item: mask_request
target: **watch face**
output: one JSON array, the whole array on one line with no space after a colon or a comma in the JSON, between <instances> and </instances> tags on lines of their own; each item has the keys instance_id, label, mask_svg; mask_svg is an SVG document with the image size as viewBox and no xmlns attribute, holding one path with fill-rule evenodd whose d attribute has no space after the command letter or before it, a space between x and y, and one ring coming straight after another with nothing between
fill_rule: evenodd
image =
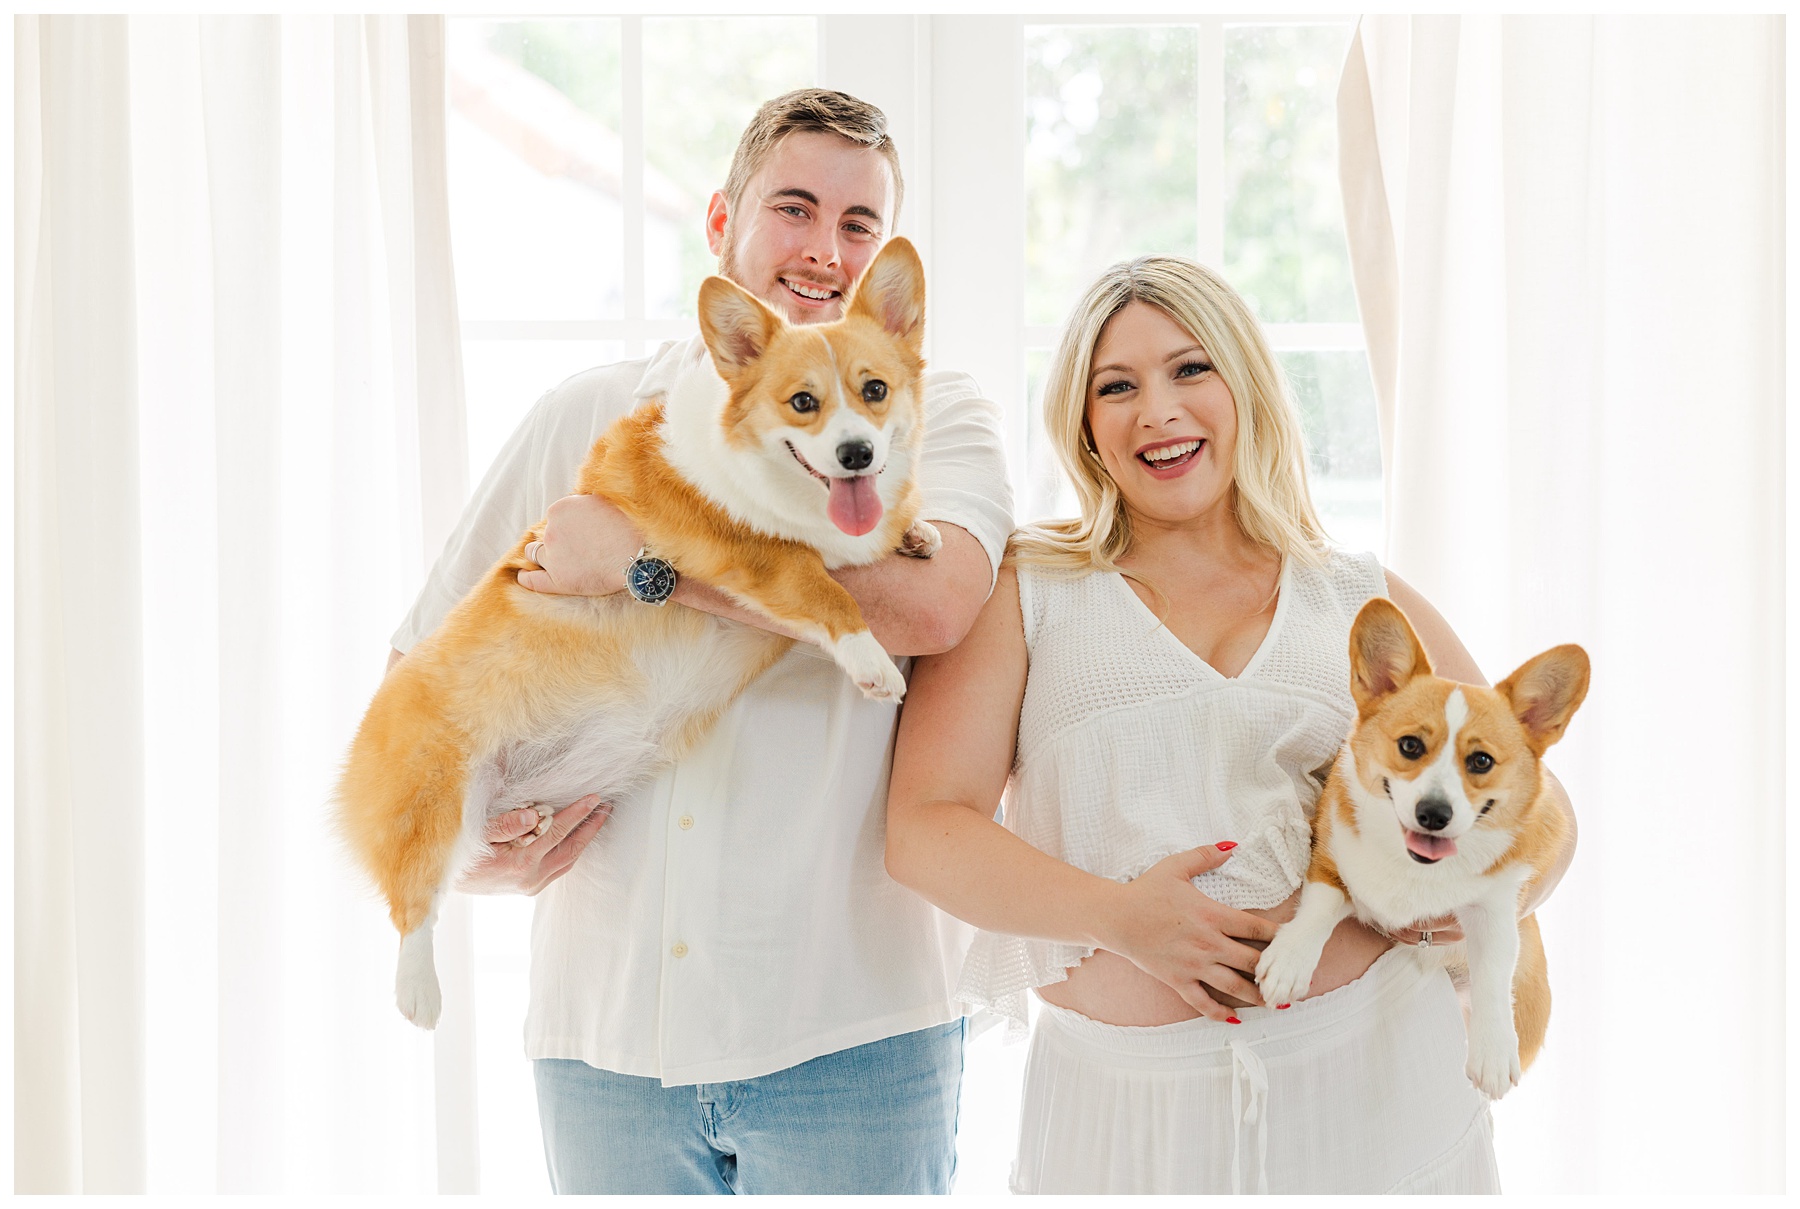
<instances>
[{"instance_id":1,"label":"watch face","mask_svg":"<svg viewBox=\"0 0 1800 1209\"><path fill-rule=\"evenodd\" d=\"M677 576L674 567L666 560L654 557L643 557L633 562L627 570L627 588L637 600L649 603L661 603L669 599L675 589Z\"/></svg>"}]
</instances>

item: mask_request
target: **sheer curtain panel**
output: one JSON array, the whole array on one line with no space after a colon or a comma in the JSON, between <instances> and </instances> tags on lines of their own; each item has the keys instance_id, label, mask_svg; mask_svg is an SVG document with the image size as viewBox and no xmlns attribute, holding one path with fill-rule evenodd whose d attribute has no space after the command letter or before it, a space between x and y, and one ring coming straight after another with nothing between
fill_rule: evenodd
<instances>
[{"instance_id":1,"label":"sheer curtain panel","mask_svg":"<svg viewBox=\"0 0 1800 1209\"><path fill-rule=\"evenodd\" d=\"M351 870L328 829L327 801L336 766L383 668L387 636L415 592L466 496L461 367L445 199L443 19L429 17L22 17L15 19L17 544L17 769L15 831L15 1183L17 1192L472 1192L477 1184L466 902L447 912L441 940L448 1009L435 1036L409 1027L391 1005L395 940L379 901Z\"/></svg>"},{"instance_id":2,"label":"sheer curtain panel","mask_svg":"<svg viewBox=\"0 0 1800 1209\"><path fill-rule=\"evenodd\" d=\"M1493 679L1556 642L1580 641L1593 657L1593 689L1562 745L1548 755L1576 805L1582 839L1574 866L1541 916L1557 1004L1540 1064L1496 1110L1497 1146L1511 1192L1772 1192L1783 1186L1783 632L1784 32L1781 17L1364 17L1338 93L1341 165L1353 265L1381 414L1389 565L1443 611Z\"/></svg>"},{"instance_id":3,"label":"sheer curtain panel","mask_svg":"<svg viewBox=\"0 0 1800 1209\"><path fill-rule=\"evenodd\" d=\"M21 19L15 30L15 261L16 555L18 566L15 612L15 1179L17 1191L141 1191L145 1172L144 899L144 721L140 536L133 521L140 497L125 32L123 21L68 22Z\"/></svg>"}]
</instances>

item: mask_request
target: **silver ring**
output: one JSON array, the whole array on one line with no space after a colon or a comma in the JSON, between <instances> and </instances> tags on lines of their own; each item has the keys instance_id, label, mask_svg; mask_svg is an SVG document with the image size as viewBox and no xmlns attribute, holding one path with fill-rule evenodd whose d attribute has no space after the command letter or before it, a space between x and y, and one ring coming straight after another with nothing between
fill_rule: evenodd
<instances>
[{"instance_id":1,"label":"silver ring","mask_svg":"<svg viewBox=\"0 0 1800 1209\"><path fill-rule=\"evenodd\" d=\"M540 556L543 545L541 539L527 544L524 553L527 559L541 566L543 565Z\"/></svg>"},{"instance_id":2,"label":"silver ring","mask_svg":"<svg viewBox=\"0 0 1800 1209\"><path fill-rule=\"evenodd\" d=\"M1420 939L1417 947L1424 948L1432 947L1433 939L1432 941L1433 933L1429 930L1422 930Z\"/></svg>"}]
</instances>

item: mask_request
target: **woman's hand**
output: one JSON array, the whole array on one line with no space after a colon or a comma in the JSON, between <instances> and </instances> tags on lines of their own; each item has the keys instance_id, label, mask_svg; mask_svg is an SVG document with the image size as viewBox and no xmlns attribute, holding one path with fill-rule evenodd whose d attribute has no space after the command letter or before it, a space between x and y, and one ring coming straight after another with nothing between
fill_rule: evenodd
<instances>
[{"instance_id":1,"label":"woman's hand","mask_svg":"<svg viewBox=\"0 0 1800 1209\"><path fill-rule=\"evenodd\" d=\"M1222 865L1235 844L1228 841L1169 856L1120 889L1114 908L1100 930L1101 946L1123 956L1176 991L1194 1010L1211 1019L1229 1022L1236 1020L1234 1009L1221 1005L1207 991L1208 986L1241 1001L1260 1005L1263 1001L1251 976L1260 957L1260 948L1243 942L1252 941L1264 946L1276 933L1276 923L1217 903L1195 888L1190 879Z\"/></svg>"}]
</instances>

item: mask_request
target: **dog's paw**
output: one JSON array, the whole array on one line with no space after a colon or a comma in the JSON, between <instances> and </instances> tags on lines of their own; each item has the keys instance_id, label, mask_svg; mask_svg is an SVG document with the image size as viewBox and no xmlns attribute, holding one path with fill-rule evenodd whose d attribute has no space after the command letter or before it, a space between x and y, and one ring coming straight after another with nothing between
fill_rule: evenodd
<instances>
[{"instance_id":1,"label":"dog's paw","mask_svg":"<svg viewBox=\"0 0 1800 1209\"><path fill-rule=\"evenodd\" d=\"M428 1030L435 1028L441 1014L442 999L433 956L432 929L430 923L402 937L396 976L396 1002L402 1014L415 1025Z\"/></svg>"},{"instance_id":2,"label":"dog's paw","mask_svg":"<svg viewBox=\"0 0 1800 1209\"><path fill-rule=\"evenodd\" d=\"M1271 1006L1295 1002L1307 994L1319 957L1301 937L1284 927L1263 951L1255 972L1255 978L1265 1003Z\"/></svg>"},{"instance_id":3,"label":"dog's paw","mask_svg":"<svg viewBox=\"0 0 1800 1209\"><path fill-rule=\"evenodd\" d=\"M515 838L511 842L515 847L522 848L530 846L547 831L554 817L553 809L546 804L534 804L529 807L538 814L538 822L533 830Z\"/></svg>"},{"instance_id":4,"label":"dog's paw","mask_svg":"<svg viewBox=\"0 0 1800 1209\"><path fill-rule=\"evenodd\" d=\"M421 974L402 971L396 981L396 1000L401 1013L412 1023L426 1030L434 1029L441 1015L442 1005L441 991L434 973L428 971Z\"/></svg>"},{"instance_id":5,"label":"dog's paw","mask_svg":"<svg viewBox=\"0 0 1800 1209\"><path fill-rule=\"evenodd\" d=\"M876 700L901 701L905 691L905 680L892 660L868 630L847 636L836 643L832 653L837 663L852 679L867 697Z\"/></svg>"},{"instance_id":6,"label":"dog's paw","mask_svg":"<svg viewBox=\"0 0 1800 1209\"><path fill-rule=\"evenodd\" d=\"M1516 1038L1510 1029L1506 1031L1473 1029L1470 1035L1466 1073L1473 1084L1492 1100L1498 1100L1519 1083L1522 1073Z\"/></svg>"},{"instance_id":7,"label":"dog's paw","mask_svg":"<svg viewBox=\"0 0 1800 1209\"><path fill-rule=\"evenodd\" d=\"M940 532L929 522L917 519L902 536L897 552L908 557L927 559L935 555L942 548L942 538Z\"/></svg>"}]
</instances>

